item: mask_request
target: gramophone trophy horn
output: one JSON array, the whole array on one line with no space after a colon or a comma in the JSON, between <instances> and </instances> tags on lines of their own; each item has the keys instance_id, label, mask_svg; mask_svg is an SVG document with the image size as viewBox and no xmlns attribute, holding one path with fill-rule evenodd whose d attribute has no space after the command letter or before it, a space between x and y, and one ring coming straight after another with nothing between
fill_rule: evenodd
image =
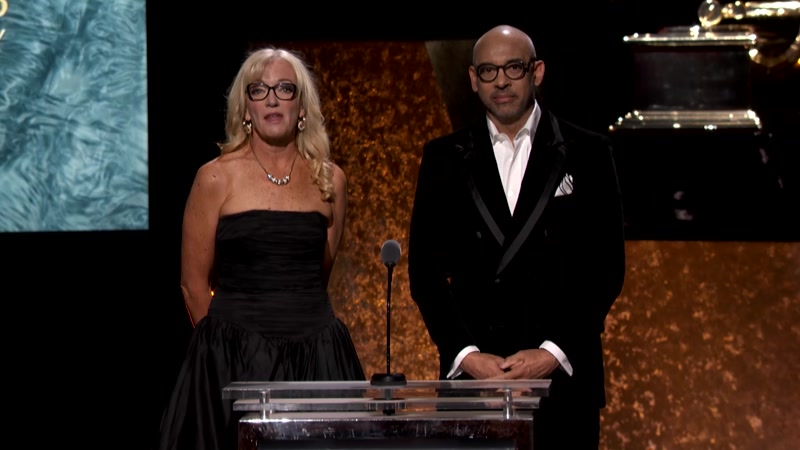
<instances>
[{"instance_id":1,"label":"gramophone trophy horn","mask_svg":"<svg viewBox=\"0 0 800 450\"><path fill-rule=\"evenodd\" d=\"M698 16L701 26L706 29L712 31L724 21L743 23L757 22L766 23L768 18L770 23L774 23L774 19L797 19L800 23L800 1L756 2L737 2L722 4L716 0L706 0L698 7ZM757 64L770 68L783 64L800 65L800 25L796 24L798 31L793 40L778 37L766 30L758 30L754 31L757 37L755 46L749 53L752 60ZM774 52L774 47L781 43L787 47ZM791 41L787 46L786 41Z\"/></svg>"}]
</instances>

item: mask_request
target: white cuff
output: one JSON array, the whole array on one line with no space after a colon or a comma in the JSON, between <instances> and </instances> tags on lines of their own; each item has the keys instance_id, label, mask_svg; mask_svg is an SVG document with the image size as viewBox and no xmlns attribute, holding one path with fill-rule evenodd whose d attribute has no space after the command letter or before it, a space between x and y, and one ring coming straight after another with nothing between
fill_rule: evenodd
<instances>
[{"instance_id":1,"label":"white cuff","mask_svg":"<svg viewBox=\"0 0 800 450\"><path fill-rule=\"evenodd\" d=\"M465 356L472 352L479 351L478 347L474 346L468 346L461 351L456 357L447 376L447 379L452 379L460 375L462 372L460 365Z\"/></svg>"},{"instance_id":2,"label":"white cuff","mask_svg":"<svg viewBox=\"0 0 800 450\"><path fill-rule=\"evenodd\" d=\"M564 353L557 345L550 341L544 341L539 348L547 351L551 353L559 362L562 369L571 377L573 373L573 369L569 361Z\"/></svg>"}]
</instances>

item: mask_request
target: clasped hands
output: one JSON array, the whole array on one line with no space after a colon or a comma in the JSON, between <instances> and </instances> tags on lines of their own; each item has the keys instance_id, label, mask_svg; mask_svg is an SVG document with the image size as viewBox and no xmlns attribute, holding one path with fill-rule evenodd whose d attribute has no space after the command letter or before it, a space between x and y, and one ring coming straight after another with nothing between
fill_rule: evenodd
<instances>
[{"instance_id":1,"label":"clasped hands","mask_svg":"<svg viewBox=\"0 0 800 450\"><path fill-rule=\"evenodd\" d=\"M546 377L560 366L556 357L546 350L542 349L525 349L504 358L489 353L473 352L464 357L460 366L462 370L477 380L486 379L540 379Z\"/></svg>"}]
</instances>

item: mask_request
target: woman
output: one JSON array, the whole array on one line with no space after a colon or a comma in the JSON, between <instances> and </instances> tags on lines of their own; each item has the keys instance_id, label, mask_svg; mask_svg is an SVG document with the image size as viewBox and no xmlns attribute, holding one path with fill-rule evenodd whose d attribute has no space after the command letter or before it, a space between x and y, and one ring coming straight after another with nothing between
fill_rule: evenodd
<instances>
[{"instance_id":1,"label":"woman","mask_svg":"<svg viewBox=\"0 0 800 450\"><path fill-rule=\"evenodd\" d=\"M162 420L160 449L236 449L236 427L239 416L232 411L232 402L221 400L222 389L232 381L284 381L365 380L364 374L346 326L334 314L326 290L330 272L342 239L346 207L346 178L342 170L329 160L329 139L324 128L319 99L311 74L303 60L289 51L269 48L256 51L244 61L229 91L226 124L227 140L220 145L222 155L200 167L186 203L183 221L181 287L194 328L186 359Z\"/></svg>"}]
</instances>

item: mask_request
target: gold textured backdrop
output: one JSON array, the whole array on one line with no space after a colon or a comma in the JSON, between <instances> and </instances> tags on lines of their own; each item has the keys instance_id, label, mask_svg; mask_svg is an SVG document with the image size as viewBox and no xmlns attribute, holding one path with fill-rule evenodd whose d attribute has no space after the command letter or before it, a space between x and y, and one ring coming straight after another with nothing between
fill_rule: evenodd
<instances>
[{"instance_id":1,"label":"gold textured backdrop","mask_svg":"<svg viewBox=\"0 0 800 450\"><path fill-rule=\"evenodd\" d=\"M787 450L800 448L800 357L800 243L716 242L659 242L637 241L627 243L628 267L623 291L607 318L604 338L607 367L608 405L603 414L602 432L604 449L710 449Z\"/></svg>"},{"instance_id":2,"label":"gold textured backdrop","mask_svg":"<svg viewBox=\"0 0 800 450\"><path fill-rule=\"evenodd\" d=\"M608 405L602 416L601 449L700 449L795 450L800 448L800 357L800 243L676 242L635 241L627 243L628 267L624 290L611 311L604 339L606 349ZM409 294L405 250L417 170L424 142L452 129L424 42L268 42L303 52L319 77L323 107L332 141L332 156L348 175L349 206L345 238L329 288L336 312L349 326L367 375L385 371L385 306L387 270L380 262L380 247L386 239L396 239L405 252L394 272L392 296L392 371L405 373L409 379L436 379L438 371L436 351Z\"/></svg>"}]
</instances>

